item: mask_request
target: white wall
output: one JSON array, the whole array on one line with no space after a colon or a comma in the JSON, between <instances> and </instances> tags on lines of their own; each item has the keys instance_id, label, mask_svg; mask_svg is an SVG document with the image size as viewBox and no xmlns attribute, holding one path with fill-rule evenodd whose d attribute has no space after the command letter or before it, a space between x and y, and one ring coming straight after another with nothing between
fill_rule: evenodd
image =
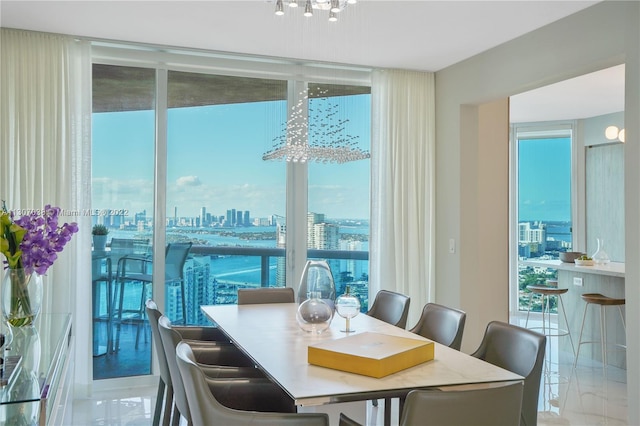
<instances>
[{"instance_id":1,"label":"white wall","mask_svg":"<svg viewBox=\"0 0 640 426\"><path fill-rule=\"evenodd\" d=\"M597 238L604 239L604 250L612 261L625 262L624 193L624 163L625 143L605 144L604 130L610 125L616 125L620 128L624 127L624 113L620 112L590 118L583 120L583 133L584 139L582 148L585 152L585 187L586 253L593 255L597 249Z\"/></svg>"},{"instance_id":2,"label":"white wall","mask_svg":"<svg viewBox=\"0 0 640 426\"><path fill-rule=\"evenodd\" d=\"M640 89L640 2L606 1L436 73L436 230L436 301L464 309L469 313L462 350L472 351L488 318L503 319L508 313L508 271L501 266L489 272L480 266L504 261L508 256L507 221L502 220L502 211L508 211L507 194L487 200L482 198L483 186L470 187L473 183L496 178L492 167L470 167L467 155L477 155L480 160L486 158L481 151L494 152L507 163L509 158L494 146L478 145L482 116L479 104L500 100L512 95L622 63L626 64L625 124L627 136L625 147L625 231L627 322L630 326L627 332L628 400L640 401L640 329L636 326L640 321L640 220L640 149L639 145ZM629 424L640 424L640 406L629 403ZM491 219L482 205L494 202L498 220ZM448 254L448 240L455 237L459 250L454 254ZM475 224L482 229L481 237L488 240L479 245L477 230L468 225ZM495 190L507 192L508 177L504 176L505 182ZM496 290L496 278L502 285ZM502 125L509 126L506 119Z\"/></svg>"},{"instance_id":3,"label":"white wall","mask_svg":"<svg viewBox=\"0 0 640 426\"><path fill-rule=\"evenodd\" d=\"M465 335L470 336L465 339L464 352L472 352L478 346L487 324L491 320L508 321L508 311L499 308L508 304L508 290L509 269L508 256L485 256L494 252L505 252L508 248L508 194L509 171L508 167L509 107L507 98L477 106L464 106L462 110L462 120L466 125L461 128L461 139L468 142L461 151L461 170L465 171L461 179L461 212L474 212L461 215L460 233L462 237L459 253L465 264L460 271L460 305L466 312ZM474 290L482 282L481 292ZM499 224L500 226L487 226L487 224Z\"/></svg>"}]
</instances>

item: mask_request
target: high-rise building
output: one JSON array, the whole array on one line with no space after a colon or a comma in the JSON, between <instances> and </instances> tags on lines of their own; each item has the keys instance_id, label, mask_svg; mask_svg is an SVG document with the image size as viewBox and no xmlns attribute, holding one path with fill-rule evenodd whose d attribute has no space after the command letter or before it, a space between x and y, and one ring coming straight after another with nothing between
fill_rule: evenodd
<instances>
[{"instance_id":1,"label":"high-rise building","mask_svg":"<svg viewBox=\"0 0 640 426\"><path fill-rule=\"evenodd\" d=\"M201 305L211 305L215 303L215 288L214 283L210 279L210 258L207 256L189 258L185 264L184 271L187 320L187 324L196 324L205 325L209 322L204 316L200 308ZM181 317L178 314L177 318Z\"/></svg>"},{"instance_id":2,"label":"high-rise building","mask_svg":"<svg viewBox=\"0 0 640 426\"><path fill-rule=\"evenodd\" d=\"M275 221L276 229L276 248L286 248L286 218L281 216L273 216ZM286 262L285 257L278 257L276 263L277 261L276 276L276 287L284 287L286 284Z\"/></svg>"},{"instance_id":3,"label":"high-rise building","mask_svg":"<svg viewBox=\"0 0 640 426\"><path fill-rule=\"evenodd\" d=\"M242 226L243 224L243 213L241 210L237 210L239 211L236 211L235 226Z\"/></svg>"},{"instance_id":4,"label":"high-rise building","mask_svg":"<svg viewBox=\"0 0 640 426\"><path fill-rule=\"evenodd\" d=\"M544 243L546 239L546 230L544 224L541 224L534 228L532 227L530 222L522 222L518 224L519 228L519 243Z\"/></svg>"},{"instance_id":5,"label":"high-rise building","mask_svg":"<svg viewBox=\"0 0 640 426\"><path fill-rule=\"evenodd\" d=\"M317 213L309 212L307 216L307 248L317 248L317 244L315 239L317 237L314 233L314 225L325 222L325 215Z\"/></svg>"},{"instance_id":6,"label":"high-rise building","mask_svg":"<svg viewBox=\"0 0 640 426\"><path fill-rule=\"evenodd\" d=\"M146 221L146 210L141 211L143 212L139 212L134 215L134 224L138 224L141 222L145 223Z\"/></svg>"},{"instance_id":7,"label":"high-rise building","mask_svg":"<svg viewBox=\"0 0 640 426\"><path fill-rule=\"evenodd\" d=\"M182 293L180 283L173 281L174 282L167 283L165 287L165 299L166 303L165 308L165 314L171 321L175 321L182 320Z\"/></svg>"},{"instance_id":8,"label":"high-rise building","mask_svg":"<svg viewBox=\"0 0 640 426\"><path fill-rule=\"evenodd\" d=\"M206 218L207 214L206 211L206 207L201 207L200 212L200 221L199 225L202 227L207 226L208 224Z\"/></svg>"},{"instance_id":9,"label":"high-rise building","mask_svg":"<svg viewBox=\"0 0 640 426\"><path fill-rule=\"evenodd\" d=\"M325 215L323 214L309 212L307 218L307 232L308 238L307 243L307 247L312 249L329 250L337 250L339 247L339 226L325 222ZM337 274L340 269L340 261L336 259L327 260L333 274ZM336 278L334 275L334 282Z\"/></svg>"},{"instance_id":10,"label":"high-rise building","mask_svg":"<svg viewBox=\"0 0 640 426\"><path fill-rule=\"evenodd\" d=\"M250 212L249 210L245 210L243 216L243 226L249 226L251 225L250 218Z\"/></svg>"},{"instance_id":11,"label":"high-rise building","mask_svg":"<svg viewBox=\"0 0 640 426\"><path fill-rule=\"evenodd\" d=\"M309 247L324 250L334 250L339 248L339 228L337 225L325 223L318 223L313 225L312 231L313 237L313 247Z\"/></svg>"},{"instance_id":12,"label":"high-rise building","mask_svg":"<svg viewBox=\"0 0 640 426\"><path fill-rule=\"evenodd\" d=\"M520 247L519 252L520 255L527 254L523 257L530 257L534 254L538 256L544 254L546 250L546 228L544 224L539 224L534 226L529 222L522 222L518 224L518 242ZM528 247L526 249L522 248L524 246Z\"/></svg>"},{"instance_id":13,"label":"high-rise building","mask_svg":"<svg viewBox=\"0 0 640 426\"><path fill-rule=\"evenodd\" d=\"M368 275L368 261L357 260L353 259L341 259L339 262L339 270L347 272L352 276L354 280L359 280L363 275ZM363 243L360 241L340 241L340 250L351 251L363 251Z\"/></svg>"},{"instance_id":14,"label":"high-rise building","mask_svg":"<svg viewBox=\"0 0 640 426\"><path fill-rule=\"evenodd\" d=\"M125 217L123 213L122 215L116 215L110 216L110 223L111 227L118 228L119 228L123 225L125 221Z\"/></svg>"}]
</instances>

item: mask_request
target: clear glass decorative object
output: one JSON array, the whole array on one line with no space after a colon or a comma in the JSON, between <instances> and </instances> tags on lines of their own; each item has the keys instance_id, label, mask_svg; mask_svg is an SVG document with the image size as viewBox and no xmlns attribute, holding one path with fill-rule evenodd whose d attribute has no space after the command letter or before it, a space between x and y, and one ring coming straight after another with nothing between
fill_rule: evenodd
<instances>
[{"instance_id":1,"label":"clear glass decorative object","mask_svg":"<svg viewBox=\"0 0 640 426\"><path fill-rule=\"evenodd\" d=\"M298 306L296 317L298 323L301 329L307 332L319 334L329 328L334 313L335 295L335 285L331 271L327 262L323 260L309 260L305 265L298 290Z\"/></svg>"},{"instance_id":2,"label":"clear glass decorative object","mask_svg":"<svg viewBox=\"0 0 640 426\"><path fill-rule=\"evenodd\" d=\"M345 318L345 328L340 330L343 332L348 332L346 333L356 331L350 327L350 319L356 316L360 313L361 304L358 298L350 293L350 287L347 285L345 293L337 298L335 303L335 307L336 311L341 317Z\"/></svg>"},{"instance_id":3,"label":"clear glass decorative object","mask_svg":"<svg viewBox=\"0 0 640 426\"><path fill-rule=\"evenodd\" d=\"M11 400L26 400L40 395L44 392L41 388L41 377L40 364L42 356L41 340L37 329L33 326L14 327L14 340L12 344L12 353L22 354L20 367L16 370L16 374L5 391ZM38 424L40 404L30 403L26 404L9 404L2 407L6 412L6 425L34 425Z\"/></svg>"},{"instance_id":4,"label":"clear glass decorative object","mask_svg":"<svg viewBox=\"0 0 640 426\"><path fill-rule=\"evenodd\" d=\"M7 384L8 372L5 367L6 352L10 347L13 340L13 333L11 328L4 318L4 316L0 316L0 387L1 387Z\"/></svg>"},{"instance_id":5,"label":"clear glass decorative object","mask_svg":"<svg viewBox=\"0 0 640 426\"><path fill-rule=\"evenodd\" d=\"M14 327L31 326L41 311L43 293L42 280L42 276L34 272L28 274L25 269L19 268L17 269L9 269L5 271L5 276L2 283L2 309L4 317L9 324Z\"/></svg>"},{"instance_id":6,"label":"clear glass decorative object","mask_svg":"<svg viewBox=\"0 0 640 426\"><path fill-rule=\"evenodd\" d=\"M315 297L321 299L330 306L333 312L336 295L335 285L332 273L327 261L323 260L308 260L305 265L298 289L297 298L299 304L308 299Z\"/></svg>"},{"instance_id":7,"label":"clear glass decorative object","mask_svg":"<svg viewBox=\"0 0 640 426\"><path fill-rule=\"evenodd\" d=\"M595 253L591 256L595 264L606 264L610 263L610 259L608 255L604 249L604 239L600 238L597 238L597 249Z\"/></svg>"},{"instance_id":8,"label":"clear glass decorative object","mask_svg":"<svg viewBox=\"0 0 640 426\"><path fill-rule=\"evenodd\" d=\"M319 334L327 330L330 326L333 315L333 309L325 302L321 298L313 297L302 302L298 307L296 315L296 319L300 328L304 331L315 334Z\"/></svg>"}]
</instances>

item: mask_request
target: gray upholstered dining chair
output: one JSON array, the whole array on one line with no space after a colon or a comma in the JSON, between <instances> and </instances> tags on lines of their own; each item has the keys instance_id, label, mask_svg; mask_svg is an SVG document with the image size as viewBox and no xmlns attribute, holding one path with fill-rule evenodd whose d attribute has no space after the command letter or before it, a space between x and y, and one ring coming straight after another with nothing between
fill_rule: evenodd
<instances>
[{"instance_id":1,"label":"gray upholstered dining chair","mask_svg":"<svg viewBox=\"0 0 640 426\"><path fill-rule=\"evenodd\" d=\"M433 303L427 303L424 307L420 318L416 324L410 331L414 333L454 349L460 350L461 346L466 317L466 313L460 310Z\"/></svg>"},{"instance_id":2,"label":"gray upholstered dining chair","mask_svg":"<svg viewBox=\"0 0 640 426\"><path fill-rule=\"evenodd\" d=\"M283 303L289 303L294 302L294 292L293 288L287 287L263 287L259 288L240 288L237 292L237 305L252 304Z\"/></svg>"},{"instance_id":3,"label":"gray upholstered dining chair","mask_svg":"<svg viewBox=\"0 0 640 426\"><path fill-rule=\"evenodd\" d=\"M162 315L157 308L156 303L149 299L146 303L145 307L149 321L158 360L159 368L159 375L160 375L152 425L159 426L161 417L163 426L168 426L170 423L170 418L173 406L173 388L168 365L158 328L158 320Z\"/></svg>"},{"instance_id":4,"label":"gray upholstered dining chair","mask_svg":"<svg viewBox=\"0 0 640 426\"><path fill-rule=\"evenodd\" d=\"M386 290L380 290L377 294L373 303L366 314L395 326L405 329L409 312L410 298L403 294ZM390 418L390 411L388 408L391 404L391 398L385 398L385 422L388 422ZM373 405L378 406L378 400L373 400Z\"/></svg>"},{"instance_id":5,"label":"gray upholstered dining chair","mask_svg":"<svg viewBox=\"0 0 640 426\"><path fill-rule=\"evenodd\" d=\"M538 332L502 322L493 321L488 324L483 338L478 349L471 355L475 357L510 371L524 377L523 397L520 420L520 426L532 426L537 424L537 418L539 391L546 341L546 337Z\"/></svg>"},{"instance_id":6,"label":"gray upholstered dining chair","mask_svg":"<svg viewBox=\"0 0 640 426\"><path fill-rule=\"evenodd\" d=\"M215 393L210 391L206 376L196 363L190 346L184 342L180 342L176 348L176 361L183 383L190 410L190 423L197 425L235 425L239 426L248 425L281 426L289 425L302 426L329 426L329 419L327 414L321 413L299 413L262 412L234 409L227 407L221 403ZM254 385L248 384L249 390Z\"/></svg>"},{"instance_id":7,"label":"gray upholstered dining chair","mask_svg":"<svg viewBox=\"0 0 640 426\"><path fill-rule=\"evenodd\" d=\"M295 412L295 406L289 396L279 387L265 377L261 370L257 369L251 360L243 354L240 360L237 355L238 349L232 346L220 344L207 346L195 341L184 341L176 330L172 329L169 319L165 316L161 316L158 321L158 325L173 387L175 403L174 415L172 424L177 426L180 421L180 415L184 417L189 425L193 424L190 414L186 391L176 363L176 348L179 343L184 343L191 346L194 361L207 377L207 382L209 389L221 403L236 409L248 409L259 411Z\"/></svg>"},{"instance_id":8,"label":"gray upholstered dining chair","mask_svg":"<svg viewBox=\"0 0 640 426\"><path fill-rule=\"evenodd\" d=\"M388 323L404 329L407 321L409 311L410 299L408 296L398 293L386 290L380 290L377 294L374 301L367 314L368 315Z\"/></svg>"},{"instance_id":9,"label":"gray upholstered dining chair","mask_svg":"<svg viewBox=\"0 0 640 426\"><path fill-rule=\"evenodd\" d=\"M166 355L160 334L159 327L159 320L163 316L156 304L152 299L146 301L145 307L147 316L148 317L158 360L160 377L159 379L158 390L152 426L158 426L162 417L163 426L169 425L173 404L173 387ZM228 337L215 327L201 327L195 326L179 327L171 326L172 331L179 334L181 339L190 342L196 343L204 347L204 351L206 351L206 347L218 343L226 346L230 345ZM249 370L227 370L228 375L255 374L262 376L260 371L253 368ZM202 355L201 358L209 359L209 356ZM200 355L203 351L201 350L196 352ZM240 351L239 353L243 358L244 356Z\"/></svg>"},{"instance_id":10,"label":"gray upholstered dining chair","mask_svg":"<svg viewBox=\"0 0 640 426\"><path fill-rule=\"evenodd\" d=\"M431 425L444 426L460 426L464 425L485 426L518 426L520 415L523 391L523 383L518 381L483 388L450 390L442 389L414 390L409 393L401 415L399 426ZM339 426L361 426L359 423L341 413L339 422Z\"/></svg>"}]
</instances>

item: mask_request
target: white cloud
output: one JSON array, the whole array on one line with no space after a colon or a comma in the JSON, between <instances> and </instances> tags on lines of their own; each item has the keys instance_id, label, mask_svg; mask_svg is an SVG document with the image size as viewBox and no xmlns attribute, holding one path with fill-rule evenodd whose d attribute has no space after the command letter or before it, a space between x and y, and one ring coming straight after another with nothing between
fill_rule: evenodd
<instances>
[{"instance_id":1,"label":"white cloud","mask_svg":"<svg viewBox=\"0 0 640 426\"><path fill-rule=\"evenodd\" d=\"M177 185L180 186L199 186L202 184L198 176L184 176L177 179Z\"/></svg>"}]
</instances>

